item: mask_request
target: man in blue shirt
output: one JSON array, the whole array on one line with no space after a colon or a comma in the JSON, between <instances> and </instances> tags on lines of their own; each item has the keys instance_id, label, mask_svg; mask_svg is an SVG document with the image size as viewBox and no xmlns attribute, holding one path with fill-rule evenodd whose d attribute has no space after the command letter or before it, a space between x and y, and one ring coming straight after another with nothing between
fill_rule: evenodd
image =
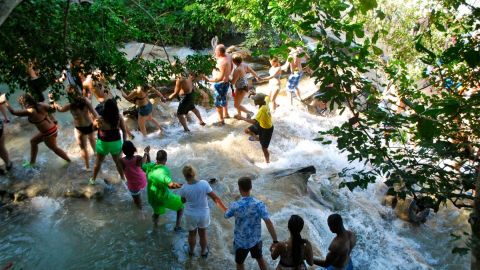
<instances>
[{"instance_id":1,"label":"man in blue shirt","mask_svg":"<svg viewBox=\"0 0 480 270\"><path fill-rule=\"evenodd\" d=\"M250 196L252 185L251 179L248 177L243 177L238 180L239 191L242 197L241 199L231 204L225 214L225 218L229 218L235 216L234 243L235 255L235 261L237 266L237 270L244 270L244 262L249 252L252 258L256 259L261 270L267 270L267 265L263 258L262 253L261 228L261 220L263 219L270 234L273 240L273 244L271 245L278 243L276 233L264 203Z\"/></svg>"}]
</instances>

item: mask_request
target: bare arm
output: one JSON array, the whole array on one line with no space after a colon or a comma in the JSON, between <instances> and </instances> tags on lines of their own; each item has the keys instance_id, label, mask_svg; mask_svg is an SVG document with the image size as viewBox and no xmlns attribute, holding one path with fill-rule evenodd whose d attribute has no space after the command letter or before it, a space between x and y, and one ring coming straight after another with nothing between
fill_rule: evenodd
<instances>
[{"instance_id":1,"label":"bare arm","mask_svg":"<svg viewBox=\"0 0 480 270\"><path fill-rule=\"evenodd\" d=\"M231 82L234 86L236 82L237 82L240 77L240 73L241 73L239 69L238 68L234 70Z\"/></svg>"},{"instance_id":2,"label":"bare arm","mask_svg":"<svg viewBox=\"0 0 480 270\"><path fill-rule=\"evenodd\" d=\"M150 146L147 146L144 150L144 154L142 158L142 164L144 164L148 162L149 164L150 160L150 154L149 156Z\"/></svg>"},{"instance_id":3,"label":"bare arm","mask_svg":"<svg viewBox=\"0 0 480 270\"><path fill-rule=\"evenodd\" d=\"M175 182L170 182L168 185L169 188L172 189L177 189L182 187L182 184Z\"/></svg>"},{"instance_id":4,"label":"bare arm","mask_svg":"<svg viewBox=\"0 0 480 270\"><path fill-rule=\"evenodd\" d=\"M226 65L229 63L223 63L220 67L219 72L216 78L209 79L207 78L205 79L209 82L214 82L212 83L223 81L223 79L225 76Z\"/></svg>"},{"instance_id":5,"label":"bare arm","mask_svg":"<svg viewBox=\"0 0 480 270\"><path fill-rule=\"evenodd\" d=\"M277 67L277 68L276 72L272 75L264 78L260 78L264 80L269 80L280 74L282 71L281 67Z\"/></svg>"},{"instance_id":6,"label":"bare arm","mask_svg":"<svg viewBox=\"0 0 480 270\"><path fill-rule=\"evenodd\" d=\"M255 124L258 122L254 119L252 119L244 117L240 115L236 117L238 118L237 119L245 121L251 124Z\"/></svg>"},{"instance_id":7,"label":"bare arm","mask_svg":"<svg viewBox=\"0 0 480 270\"><path fill-rule=\"evenodd\" d=\"M133 99L137 96L137 94L135 90L131 91L128 95L122 90L121 89L121 93L123 97L129 101Z\"/></svg>"},{"instance_id":8,"label":"bare arm","mask_svg":"<svg viewBox=\"0 0 480 270\"><path fill-rule=\"evenodd\" d=\"M284 254L285 248L285 244L283 243L279 243L274 245L273 245L271 249L271 256L272 260L276 260L283 252Z\"/></svg>"},{"instance_id":9,"label":"bare arm","mask_svg":"<svg viewBox=\"0 0 480 270\"><path fill-rule=\"evenodd\" d=\"M99 117L97 113L93 107L90 101L86 98L85 99L87 106L88 110L92 115L94 119L97 119Z\"/></svg>"},{"instance_id":10,"label":"bare arm","mask_svg":"<svg viewBox=\"0 0 480 270\"><path fill-rule=\"evenodd\" d=\"M311 243L307 240L305 246L305 260L307 261L308 265L313 266L314 262L313 253L313 251Z\"/></svg>"},{"instance_id":11,"label":"bare arm","mask_svg":"<svg viewBox=\"0 0 480 270\"><path fill-rule=\"evenodd\" d=\"M53 109L54 107L57 111L62 112L66 112L70 110L71 105L68 103L63 106L59 105L58 103L54 102L53 105Z\"/></svg>"},{"instance_id":12,"label":"bare arm","mask_svg":"<svg viewBox=\"0 0 480 270\"><path fill-rule=\"evenodd\" d=\"M181 87L181 80L179 77L176 81L176 82L175 86L174 91L168 98L170 100L174 98L180 91Z\"/></svg>"},{"instance_id":13,"label":"bare arm","mask_svg":"<svg viewBox=\"0 0 480 270\"><path fill-rule=\"evenodd\" d=\"M208 196L212 198L212 199L216 204L218 208L219 208L224 212L226 212L227 208L224 204L222 200L212 191L213 192L208 193Z\"/></svg>"},{"instance_id":14,"label":"bare arm","mask_svg":"<svg viewBox=\"0 0 480 270\"><path fill-rule=\"evenodd\" d=\"M273 224L270 219L264 219L265 224L271 236L273 241L277 241L277 237L275 229L273 225Z\"/></svg>"},{"instance_id":15,"label":"bare arm","mask_svg":"<svg viewBox=\"0 0 480 270\"><path fill-rule=\"evenodd\" d=\"M314 264L319 266L326 267L327 267L333 264L335 260L335 258L338 258L338 254L337 254L334 252L335 248L331 246L330 245L329 251L325 259L326 260L323 260L316 258L313 259Z\"/></svg>"},{"instance_id":16,"label":"bare arm","mask_svg":"<svg viewBox=\"0 0 480 270\"><path fill-rule=\"evenodd\" d=\"M161 92L156 89L152 87L153 88L148 89L151 91L162 99L162 101L165 101L166 98L165 97Z\"/></svg>"},{"instance_id":17,"label":"bare arm","mask_svg":"<svg viewBox=\"0 0 480 270\"><path fill-rule=\"evenodd\" d=\"M258 79L259 78L256 72L248 65L246 65L247 72L251 73L254 77Z\"/></svg>"},{"instance_id":18,"label":"bare arm","mask_svg":"<svg viewBox=\"0 0 480 270\"><path fill-rule=\"evenodd\" d=\"M9 102L6 102L6 107L11 114L17 116L28 116L32 113L27 109L28 110L15 110L10 106Z\"/></svg>"}]
</instances>

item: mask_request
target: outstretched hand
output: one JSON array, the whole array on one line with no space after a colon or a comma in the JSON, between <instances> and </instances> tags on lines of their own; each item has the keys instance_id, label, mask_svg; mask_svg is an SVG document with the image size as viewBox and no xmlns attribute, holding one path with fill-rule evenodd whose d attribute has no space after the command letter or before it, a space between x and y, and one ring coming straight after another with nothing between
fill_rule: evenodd
<instances>
[{"instance_id":1,"label":"outstretched hand","mask_svg":"<svg viewBox=\"0 0 480 270\"><path fill-rule=\"evenodd\" d=\"M150 148L149 144L146 148L145 146L144 152L146 153L149 153L150 149Z\"/></svg>"}]
</instances>

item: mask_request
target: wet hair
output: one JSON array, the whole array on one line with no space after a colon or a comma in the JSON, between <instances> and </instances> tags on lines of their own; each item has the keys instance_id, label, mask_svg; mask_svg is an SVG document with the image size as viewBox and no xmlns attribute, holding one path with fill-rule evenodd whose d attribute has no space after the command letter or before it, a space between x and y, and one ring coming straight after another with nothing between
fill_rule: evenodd
<instances>
[{"instance_id":1,"label":"wet hair","mask_svg":"<svg viewBox=\"0 0 480 270\"><path fill-rule=\"evenodd\" d=\"M193 167L188 165L183 167L182 172L184 176L187 180L191 180L195 178L196 174L196 173Z\"/></svg>"},{"instance_id":2,"label":"wet hair","mask_svg":"<svg viewBox=\"0 0 480 270\"><path fill-rule=\"evenodd\" d=\"M124 142L122 146L122 150L126 157L129 158L133 157L134 154L137 150L133 143L130 141L128 140Z\"/></svg>"},{"instance_id":3,"label":"wet hair","mask_svg":"<svg viewBox=\"0 0 480 270\"><path fill-rule=\"evenodd\" d=\"M26 94L23 95L19 97L18 101L19 103L24 105L25 106L32 106L37 112L37 103L36 101L31 94L26 93Z\"/></svg>"},{"instance_id":4,"label":"wet hair","mask_svg":"<svg viewBox=\"0 0 480 270\"><path fill-rule=\"evenodd\" d=\"M225 54L226 53L226 49L224 45L222 44L218 44L217 47L218 51L222 54Z\"/></svg>"},{"instance_id":5,"label":"wet hair","mask_svg":"<svg viewBox=\"0 0 480 270\"><path fill-rule=\"evenodd\" d=\"M119 125L120 119L119 110L116 103L113 99L108 99L105 103L104 107L104 111L102 115L102 118L114 128L118 127Z\"/></svg>"},{"instance_id":6,"label":"wet hair","mask_svg":"<svg viewBox=\"0 0 480 270\"><path fill-rule=\"evenodd\" d=\"M233 63L235 63L237 65L241 64L243 60L241 55L237 54L235 55L234 55L232 59Z\"/></svg>"},{"instance_id":7,"label":"wet hair","mask_svg":"<svg viewBox=\"0 0 480 270\"><path fill-rule=\"evenodd\" d=\"M327 222L331 231L334 233L339 233L344 230L342 217L338 214L333 214L328 217Z\"/></svg>"},{"instance_id":8,"label":"wet hair","mask_svg":"<svg viewBox=\"0 0 480 270\"><path fill-rule=\"evenodd\" d=\"M167 152L164 150L159 150L156 155L156 161L159 162L166 162L167 160Z\"/></svg>"},{"instance_id":9,"label":"wet hair","mask_svg":"<svg viewBox=\"0 0 480 270\"><path fill-rule=\"evenodd\" d=\"M238 185L240 190L244 192L247 192L251 190L252 188L252 182L250 177L242 177L238 179Z\"/></svg>"},{"instance_id":10,"label":"wet hair","mask_svg":"<svg viewBox=\"0 0 480 270\"><path fill-rule=\"evenodd\" d=\"M305 241L301 236L300 232L302 231L304 225L304 221L303 220L300 216L296 215L292 215L289 220L288 223L288 228L290 232L292 241L292 255L293 265L300 265L303 260L302 259L301 253L302 249L301 248Z\"/></svg>"},{"instance_id":11,"label":"wet hair","mask_svg":"<svg viewBox=\"0 0 480 270\"><path fill-rule=\"evenodd\" d=\"M141 90L144 92L148 92L148 91L150 88L151 87L147 84L143 84L141 87Z\"/></svg>"}]
</instances>

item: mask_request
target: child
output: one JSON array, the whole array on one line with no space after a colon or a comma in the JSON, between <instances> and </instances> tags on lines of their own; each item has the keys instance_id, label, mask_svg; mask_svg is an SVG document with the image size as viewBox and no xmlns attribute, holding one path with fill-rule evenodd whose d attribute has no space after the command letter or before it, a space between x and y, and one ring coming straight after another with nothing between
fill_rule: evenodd
<instances>
[{"instance_id":1,"label":"child","mask_svg":"<svg viewBox=\"0 0 480 270\"><path fill-rule=\"evenodd\" d=\"M269 97L272 104L273 112L278 106L277 102L276 104L276 99L280 89L280 79L282 72L282 70L279 61L277 57L272 57L270 60L271 67L269 70L269 76L261 79L264 80L269 80L270 95Z\"/></svg>"},{"instance_id":2,"label":"child","mask_svg":"<svg viewBox=\"0 0 480 270\"><path fill-rule=\"evenodd\" d=\"M269 108L268 104L269 98L265 94L259 93L253 97L255 105L260 106L255 119L250 119L240 116L239 119L246 121L252 124L251 126L245 129L245 133L251 135L249 140L254 141L260 141L265 158L267 164L270 162L270 155L268 149L273 132L274 128L272 123L272 119Z\"/></svg>"},{"instance_id":3,"label":"child","mask_svg":"<svg viewBox=\"0 0 480 270\"><path fill-rule=\"evenodd\" d=\"M143 161L142 157L138 155L134 155L137 150L131 141L125 141L122 146L122 150L126 157L122 157L120 161L121 167L123 168L124 174L127 180L127 186L130 193L132 195L133 201L138 208L142 210L142 203L140 194L142 190L146 187L147 183L146 176L142 169L142 165ZM145 152L148 152L150 146L145 147Z\"/></svg>"},{"instance_id":4,"label":"child","mask_svg":"<svg viewBox=\"0 0 480 270\"><path fill-rule=\"evenodd\" d=\"M221 199L215 194L207 181L203 180L196 180L196 174L194 169L190 166L185 166L182 171L188 184L184 184L181 189L179 189L178 194L182 197L182 201L186 202L184 213L185 213L186 227L189 232L188 238L189 248L189 255L193 257L196 240L197 230L200 238L201 254L202 258L207 258L209 251L207 245L207 232L206 230L210 223L210 212L207 199L207 195L211 198L222 211L225 212L226 208Z\"/></svg>"}]
</instances>

